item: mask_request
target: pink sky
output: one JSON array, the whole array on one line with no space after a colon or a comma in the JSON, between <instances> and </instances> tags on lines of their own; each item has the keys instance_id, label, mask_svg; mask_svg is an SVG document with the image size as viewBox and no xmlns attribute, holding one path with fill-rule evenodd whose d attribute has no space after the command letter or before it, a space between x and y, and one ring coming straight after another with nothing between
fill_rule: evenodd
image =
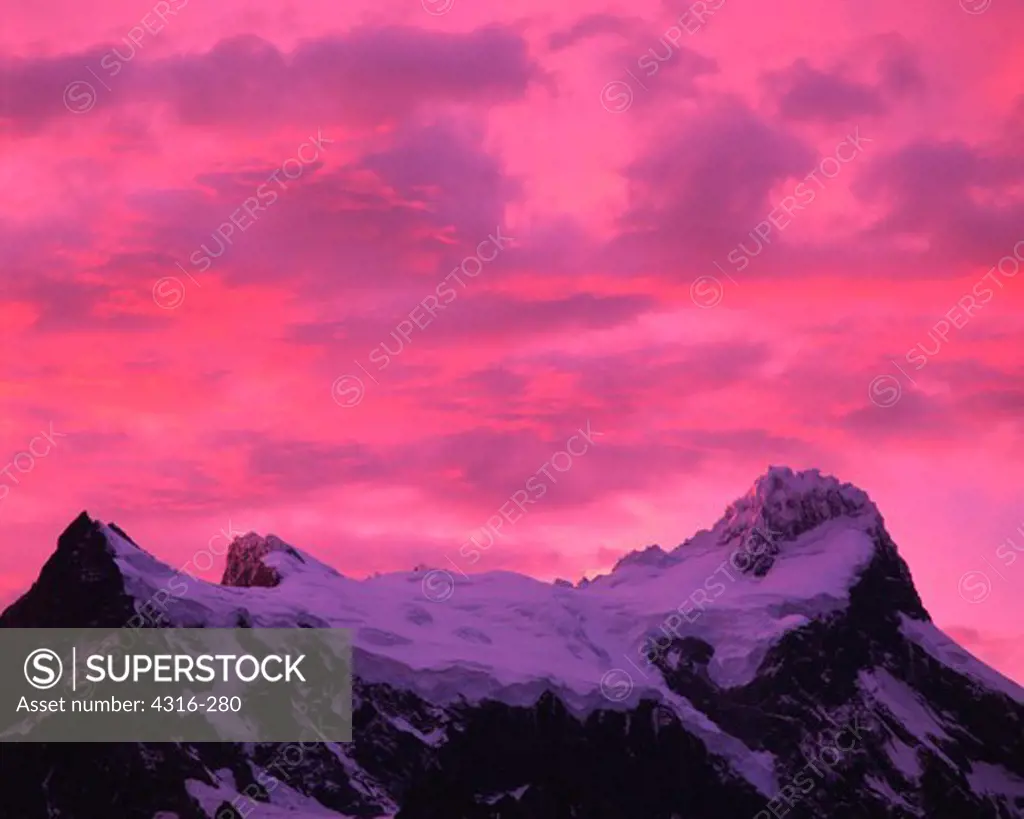
<instances>
[{"instance_id":1,"label":"pink sky","mask_svg":"<svg viewBox=\"0 0 1024 819\"><path fill-rule=\"evenodd\" d=\"M26 589L66 524L82 509L118 524L165 561L180 566L224 527L274 533L355 575L458 560L458 548L589 421L601 435L472 569L510 568L549 578L607 570L622 553L654 542L670 548L714 521L771 464L817 468L863 487L878 504L936 622L988 662L1024 683L1024 554L1002 544L1024 544L1021 437L1024 277L1013 275L1024 253L1024 52L1019 48L1024 6L1010 0L807 1L601 4L456 0L330 3L63 1L12 5L0 30L0 335L0 462L13 464L0 477L0 603ZM231 244L218 255L218 228Z\"/></svg>"}]
</instances>

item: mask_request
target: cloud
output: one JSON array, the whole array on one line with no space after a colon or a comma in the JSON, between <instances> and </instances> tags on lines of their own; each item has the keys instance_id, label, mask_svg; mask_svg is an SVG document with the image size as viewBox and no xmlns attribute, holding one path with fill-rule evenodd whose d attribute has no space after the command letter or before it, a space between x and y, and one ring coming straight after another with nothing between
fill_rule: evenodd
<instances>
[{"instance_id":1,"label":"cloud","mask_svg":"<svg viewBox=\"0 0 1024 819\"><path fill-rule=\"evenodd\" d=\"M483 131L471 120L445 118L436 122L407 122L365 154L329 167L314 162L284 188L269 179L274 165L202 174L189 188L148 190L128 200L137 217L135 241L144 246L165 248L170 262L167 273L178 275L172 262L178 262L196 278L217 277L232 285L281 283L298 296L306 295L334 320L348 311L364 311L363 299L374 298L374 311L385 317L406 315L449 271L505 224L505 211L520 195L520 185L508 175L501 161L485 148ZM213 233L237 212L247 224L215 259L225 243ZM250 221L241 208L262 190L260 202L271 202ZM330 146L325 146L324 159L334 162Z\"/></svg>"},{"instance_id":2,"label":"cloud","mask_svg":"<svg viewBox=\"0 0 1024 819\"><path fill-rule=\"evenodd\" d=\"M798 58L785 70L765 72L761 82L775 98L779 113L783 119L801 122L815 122L833 126L888 115L897 100L903 105L911 94L922 92L927 86L914 49L902 36L893 33L874 37L858 44L850 55L844 57L828 69L815 68L806 58Z\"/></svg>"},{"instance_id":3,"label":"cloud","mask_svg":"<svg viewBox=\"0 0 1024 819\"><path fill-rule=\"evenodd\" d=\"M893 31L873 39L868 46L868 50L877 50L879 54L877 68L879 76L879 86L893 96L900 97L926 91L929 84L921 65L917 52L907 39Z\"/></svg>"},{"instance_id":4,"label":"cloud","mask_svg":"<svg viewBox=\"0 0 1024 819\"><path fill-rule=\"evenodd\" d=\"M780 182L793 177L802 177L813 168L815 153L805 142L753 112L747 105L731 99L719 100L671 132L658 135L653 145L626 168L625 175L630 187L630 202L620 221L622 232L612 243L610 264L628 269L645 256L649 265L670 276L682 259L709 259L723 255L775 206L768 195Z\"/></svg>"},{"instance_id":5,"label":"cloud","mask_svg":"<svg viewBox=\"0 0 1024 819\"><path fill-rule=\"evenodd\" d=\"M379 123L400 121L414 111L447 103L494 105L520 98L541 73L520 34L494 23L467 33L440 32L400 26L362 27L343 34L305 40L288 53L267 40L251 35L226 37L204 53L179 54L151 60L141 57L128 70L109 47L99 46L78 53L49 57L6 58L0 62L0 86L11 90L0 99L0 117L22 132L37 130L53 119L77 116L65 107L64 90L72 82L93 82L97 111L144 102L168 108L182 125L254 129L291 122L303 127L342 123ZM110 90L95 87L105 83Z\"/></svg>"},{"instance_id":6,"label":"cloud","mask_svg":"<svg viewBox=\"0 0 1024 819\"><path fill-rule=\"evenodd\" d=\"M870 85L848 79L835 72L825 72L814 68L804 59L799 59L788 70L767 74L766 81L767 86L778 95L779 112L784 118L799 121L815 121L835 125L859 119L884 115L890 109L878 90Z\"/></svg>"},{"instance_id":7,"label":"cloud","mask_svg":"<svg viewBox=\"0 0 1024 819\"><path fill-rule=\"evenodd\" d=\"M640 22L637 18L627 17L604 13L597 13L583 16L570 26L551 33L548 38L548 48L553 51L560 51L584 41L603 35L608 34L625 37L635 33Z\"/></svg>"},{"instance_id":8,"label":"cloud","mask_svg":"<svg viewBox=\"0 0 1024 819\"><path fill-rule=\"evenodd\" d=\"M964 275L967 264L993 266L1003 256L1012 253L1015 244L1024 239L1024 197L1019 189L1024 177L1024 156L1009 154L991 146L973 145L961 140L939 140L927 138L914 141L871 161L854 189L866 202L887 204L888 212L874 223L862 238L894 240L912 237L924 240L924 247L918 254L918 265L932 263L939 271L956 265L959 274Z\"/></svg>"}]
</instances>

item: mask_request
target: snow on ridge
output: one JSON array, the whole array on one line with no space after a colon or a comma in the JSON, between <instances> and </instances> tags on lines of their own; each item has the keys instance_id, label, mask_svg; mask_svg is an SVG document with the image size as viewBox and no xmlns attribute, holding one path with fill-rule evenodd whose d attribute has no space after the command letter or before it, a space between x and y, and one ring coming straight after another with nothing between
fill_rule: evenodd
<instances>
[{"instance_id":1,"label":"snow on ridge","mask_svg":"<svg viewBox=\"0 0 1024 819\"><path fill-rule=\"evenodd\" d=\"M643 565L657 567L664 567L670 565L673 561L669 553L665 551L658 545L651 545L642 550L634 550L625 555L616 562L611 571L613 574L622 567L632 565Z\"/></svg>"},{"instance_id":2,"label":"snow on ridge","mask_svg":"<svg viewBox=\"0 0 1024 819\"><path fill-rule=\"evenodd\" d=\"M901 614L901 633L909 640L922 648L932 657L953 670L969 678L982 687L1000 692L1019 703L1024 703L1024 688L1003 676L975 657L954 641L932 623L914 619Z\"/></svg>"},{"instance_id":3,"label":"snow on ridge","mask_svg":"<svg viewBox=\"0 0 1024 819\"><path fill-rule=\"evenodd\" d=\"M1014 775L1003 767L978 761L970 761L971 771L967 774L967 778L973 791L990 795L1005 796L1024 798L1024 780Z\"/></svg>"},{"instance_id":4,"label":"snow on ridge","mask_svg":"<svg viewBox=\"0 0 1024 819\"><path fill-rule=\"evenodd\" d=\"M745 778L767 794L774 786L773 762L766 758L751 768L751 749L722 731L700 711L669 691L657 671L638 682L628 701L612 702L605 681L612 669L628 668L646 631L656 627L690 589L701 583L722 557L708 548L704 563L683 562L666 572L608 590L600 583L581 589L561 587L506 571L479 574L458 582L450 599L433 603L423 595L424 573L394 573L360 581L320 572L292 573L277 587L234 588L185 578L128 543L119 543L115 549L131 593L140 601L150 600L173 582L188 582L183 594L166 596L161 602L171 623L232 627L243 610L253 627L288 626L300 621L353 629L356 671L366 682L385 682L416 693L433 703L490 698L528 708L546 692L553 692L573 712L583 716L599 708L629 707L642 695L667 703L684 723ZM872 547L853 532L839 547L825 551L814 540L829 534L827 529L808 534L771 577L739 583L721 603L725 608L698 623L701 637L714 644L725 661L711 672L729 683L751 677L764 652L786 629L803 623L817 611L841 605L844 570L837 573L834 597L815 589L797 617L801 592L790 581L789 563L827 558L837 571L837 554L867 555ZM654 571L650 567L633 566L632 572Z\"/></svg>"},{"instance_id":5,"label":"snow on ridge","mask_svg":"<svg viewBox=\"0 0 1024 819\"><path fill-rule=\"evenodd\" d=\"M327 808L314 798L307 796L277 780L268 779L269 802L256 802L240 789L230 769L221 769L213 773L215 782L212 786L197 779L186 779L186 792L199 803L200 807L211 819L219 817L218 808L225 802L230 804L244 816L256 808L260 816L266 819L313 819L318 816L327 819L343 819L338 812Z\"/></svg>"},{"instance_id":6,"label":"snow on ridge","mask_svg":"<svg viewBox=\"0 0 1024 819\"><path fill-rule=\"evenodd\" d=\"M895 677L884 668L877 667L870 670L863 670L858 673L858 686L875 704L883 708L922 744L947 761L951 765L955 765L937 743L943 742L948 743L953 741L947 732L947 727L940 716L934 712L930 704L917 691Z\"/></svg>"},{"instance_id":7,"label":"snow on ridge","mask_svg":"<svg viewBox=\"0 0 1024 819\"><path fill-rule=\"evenodd\" d=\"M644 633L699 638L716 649L708 670L713 681L724 687L740 686L752 680L765 655L785 633L847 607L851 588L874 557L876 547L866 532L851 521L830 521L797 537L776 559L771 571L761 578L737 570L728 550L722 550L712 533L702 533L688 544L685 557L661 573L634 567L617 580L594 584L588 591L601 592L606 604L617 603L627 616L644 618L642 627L634 632L633 660L638 661Z\"/></svg>"},{"instance_id":8,"label":"snow on ridge","mask_svg":"<svg viewBox=\"0 0 1024 819\"><path fill-rule=\"evenodd\" d=\"M237 588L212 584L178 573L103 526L133 597L144 602L167 585L187 587L166 601L167 614L198 614L207 623L232 625L240 606L245 606L255 625L285 625L305 614L332 626L354 628L357 648L407 663L412 669L486 668L504 685L552 676L585 695L595 688L605 671L618 664L624 652L635 658L637 642L698 589L721 588L721 593L695 619L692 632L728 654L742 654L745 643L770 641L802 620L832 611L846 602L850 585L874 552L872 544L860 531L832 522L800 537L765 578L754 578L721 568L727 556L706 537L692 542L684 559L665 569L640 564L624 567L619 577L605 576L581 589L558 586L503 570L457 580L451 599L436 603L424 597L422 573L393 573L359 581L303 563L275 588ZM751 630L746 620L760 621L763 627Z\"/></svg>"},{"instance_id":9,"label":"snow on ridge","mask_svg":"<svg viewBox=\"0 0 1024 819\"><path fill-rule=\"evenodd\" d=\"M797 472L786 466L770 466L766 472L756 480L747 493L730 504L710 530L703 529L673 549L666 551L656 544L631 551L619 559L607 575L599 575L577 585L586 586L603 577L616 574L625 568L640 565L664 570L687 558L695 541L703 541L710 533L723 549L741 543L749 546L758 545L751 541L768 541L775 549L782 540L790 541L799 535L833 519L847 519L858 522L861 528L871 528L881 522L880 513L865 491L812 468Z\"/></svg>"},{"instance_id":10,"label":"snow on ridge","mask_svg":"<svg viewBox=\"0 0 1024 819\"><path fill-rule=\"evenodd\" d=\"M429 572L393 573L357 581L310 563L296 563L277 586L241 588L211 584L176 572L105 527L130 593L142 605L156 598L171 623L234 627L241 617L256 627L287 627L296 623L352 629L361 669L387 668L381 672L430 697L472 689L482 696L520 699L537 695L538 686L564 690L591 706L600 704L602 679L611 671L641 660L646 637L673 616L673 634L698 636L716 649L709 672L720 685L740 685L752 679L765 653L786 632L847 605L850 585L872 557L874 546L864 532L833 520L797 538L763 579L722 568L728 557L708 536L694 540L685 558L663 569L638 563L581 588L558 586L504 570L458 578L446 600L430 600L425 594ZM708 605L692 611L684 623L678 612L699 589ZM269 557L286 560L289 552L277 550Z\"/></svg>"}]
</instances>

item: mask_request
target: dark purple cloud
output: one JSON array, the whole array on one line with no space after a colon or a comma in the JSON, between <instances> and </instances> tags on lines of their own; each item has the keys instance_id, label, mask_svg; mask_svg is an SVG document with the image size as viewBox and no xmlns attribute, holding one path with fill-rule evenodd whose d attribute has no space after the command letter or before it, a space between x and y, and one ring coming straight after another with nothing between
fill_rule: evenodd
<instances>
[{"instance_id":1,"label":"dark purple cloud","mask_svg":"<svg viewBox=\"0 0 1024 819\"><path fill-rule=\"evenodd\" d=\"M815 154L803 140L775 126L736 100L720 100L709 108L688 118L673 132L658 135L650 149L625 169L632 200L621 221L623 232L613 244L607 263L632 270L643 260L666 274L694 258L707 260L724 255L774 208L768 195L776 185L789 177L803 176L813 169ZM651 259L651 248L661 252Z\"/></svg>"},{"instance_id":2,"label":"dark purple cloud","mask_svg":"<svg viewBox=\"0 0 1024 819\"><path fill-rule=\"evenodd\" d=\"M606 34L625 37L635 34L642 21L637 18L627 17L604 13L594 13L582 17L570 26L551 33L548 38L548 47L553 51L560 51L584 41Z\"/></svg>"},{"instance_id":3,"label":"dark purple cloud","mask_svg":"<svg viewBox=\"0 0 1024 819\"><path fill-rule=\"evenodd\" d=\"M816 121L836 126L853 120L885 115L889 109L879 90L867 84L848 79L836 73L822 71L812 67L806 59L800 59L785 71L769 74L766 78L766 84L778 97L779 112L783 118L798 121Z\"/></svg>"},{"instance_id":4,"label":"dark purple cloud","mask_svg":"<svg viewBox=\"0 0 1024 819\"><path fill-rule=\"evenodd\" d=\"M122 61L117 54L127 57L124 46L97 46L77 54L0 60L0 120L19 130L34 131L53 118L77 116L66 107L65 91L72 82L89 83L97 91L95 105L98 110L144 101L167 106L183 124L253 129L289 122L302 127L395 121L418 109L448 103L495 104L521 98L530 83L541 77L521 35L504 26L491 25L466 33L451 33L396 26L356 28L349 33L304 41L291 52L283 52L270 42L248 34L223 39L206 53L177 55L148 61L144 56Z\"/></svg>"}]
</instances>

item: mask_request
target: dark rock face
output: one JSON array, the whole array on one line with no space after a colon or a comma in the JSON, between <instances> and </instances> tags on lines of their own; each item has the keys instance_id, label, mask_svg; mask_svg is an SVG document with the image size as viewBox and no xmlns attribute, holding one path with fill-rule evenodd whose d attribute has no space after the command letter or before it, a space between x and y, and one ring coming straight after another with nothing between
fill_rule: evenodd
<instances>
[{"instance_id":1,"label":"dark rock face","mask_svg":"<svg viewBox=\"0 0 1024 819\"><path fill-rule=\"evenodd\" d=\"M190 757L186 747L174 745L102 744L7 744L2 751L4 797L0 804L0 817L7 819L47 819L58 816L74 819L100 819L114 815L151 819L158 811L170 811L185 819L209 819L181 786L187 777L213 783L203 763Z\"/></svg>"},{"instance_id":2,"label":"dark rock face","mask_svg":"<svg viewBox=\"0 0 1024 819\"><path fill-rule=\"evenodd\" d=\"M225 572L221 581L221 585L241 587L275 587L281 582L281 576L278 570L264 562L264 558L273 552L282 552L300 563L304 560L299 553L272 535L265 538L250 534L233 540L229 547Z\"/></svg>"},{"instance_id":3,"label":"dark rock face","mask_svg":"<svg viewBox=\"0 0 1024 819\"><path fill-rule=\"evenodd\" d=\"M847 610L788 633L769 651L752 682L734 689L719 689L706 672L715 649L693 638L678 641L658 658L658 666L674 691L686 697L727 732L743 740L751 749L769 751L792 780L814 760L815 751L841 749L837 765L817 765L829 772L785 815L845 817L927 816L998 817L1024 816L1024 797L1013 806L994 803L972 791L962 773L975 762L1000 765L1024 780L1024 705L1000 693L984 689L936 660L900 633L900 613L922 621L930 620L910 580L909 571L881 526L873 532L877 555L852 589ZM950 741L935 740L943 756L926 746L883 705L866 697L858 683L861 673L881 669L915 693L938 715ZM885 748L892 736L914 749L925 775L916 783L894 766ZM921 814L897 808L868 781L881 781ZM941 800L942 791L956 796L951 803Z\"/></svg>"},{"instance_id":4,"label":"dark rock face","mask_svg":"<svg viewBox=\"0 0 1024 819\"><path fill-rule=\"evenodd\" d=\"M59 538L57 549L43 567L37 580L27 592L0 615L0 627L19 628L89 627L102 628L116 628L124 626L135 613L134 602L125 590L122 576L107 542L97 525L83 511Z\"/></svg>"},{"instance_id":5,"label":"dark rock face","mask_svg":"<svg viewBox=\"0 0 1024 819\"><path fill-rule=\"evenodd\" d=\"M692 636L673 642L653 662L669 687L750 751L771 758L781 798L772 804L665 705L645 698L628 710L610 705L578 716L550 691L528 707L492 701L438 705L402 688L360 680L357 654L352 743L346 745L214 744L29 744L0 746L3 786L0 819L151 819L162 810L183 819L259 819L261 807L288 788L343 817L414 819L806 819L1017 818L1024 816L1024 801L989 798L973 789L965 773L977 762L997 765L1024 779L1024 705L975 683L905 639L901 619L929 620L903 562L881 524L873 532L876 554L853 588L847 609L789 632L768 652L751 682L726 690L708 674L715 647ZM83 514L67 530L30 591L0 616L1 627L124 626L136 612L113 555L97 525ZM245 537L233 543L223 583L238 586L275 586L281 577L262 559L282 548L289 560L303 557L277 541ZM883 672L929 706L944 734L926 740L882 699L866 694L863 679ZM188 781L217 785L216 772L227 769L244 800L220 801L205 813L187 787ZM895 739L909 747L921 774L913 778L894 763L889 750Z\"/></svg>"},{"instance_id":6,"label":"dark rock face","mask_svg":"<svg viewBox=\"0 0 1024 819\"><path fill-rule=\"evenodd\" d=\"M361 770L388 789L380 801L367 797L328 745L309 745L293 752L274 745L259 745L249 753L237 744L26 745L4 757L4 776L9 782L0 813L6 819L42 819L57 815L80 819L106 819L112 815L149 819L160 811L170 811L185 819L208 819L183 786L187 778L213 785L212 770L230 769L240 790L251 798L227 807L258 816L259 802L280 785L291 787L346 817L378 817L392 814L391 798L400 805L398 819L470 817L513 819L578 816L626 818L636 816L705 818L754 815L764 801L745 781L722 772L701 742L687 732L674 715L657 720L654 703L645 702L633 712L597 711L581 722L554 697L546 694L533 708L516 708L499 703L440 710L407 693L384 686L359 686L356 694L362 702L354 715L355 742L346 750ZM393 726L392 717L418 722L420 729L447 727L449 740L436 748ZM272 772L270 787L252 774L252 767ZM209 819L233 817L221 807Z\"/></svg>"},{"instance_id":7,"label":"dark rock face","mask_svg":"<svg viewBox=\"0 0 1024 819\"><path fill-rule=\"evenodd\" d=\"M440 749L436 759L440 776L419 776L407 792L398 819L458 816L511 819L577 816L608 817L696 817L753 816L763 803L753 788L739 778L723 775L702 742L686 731L672 713L646 700L632 712L596 711L582 721L569 713L558 699L546 693L533 708L513 708L497 703L462 709L454 715L461 728ZM518 798L510 795L526 786Z\"/></svg>"}]
</instances>

